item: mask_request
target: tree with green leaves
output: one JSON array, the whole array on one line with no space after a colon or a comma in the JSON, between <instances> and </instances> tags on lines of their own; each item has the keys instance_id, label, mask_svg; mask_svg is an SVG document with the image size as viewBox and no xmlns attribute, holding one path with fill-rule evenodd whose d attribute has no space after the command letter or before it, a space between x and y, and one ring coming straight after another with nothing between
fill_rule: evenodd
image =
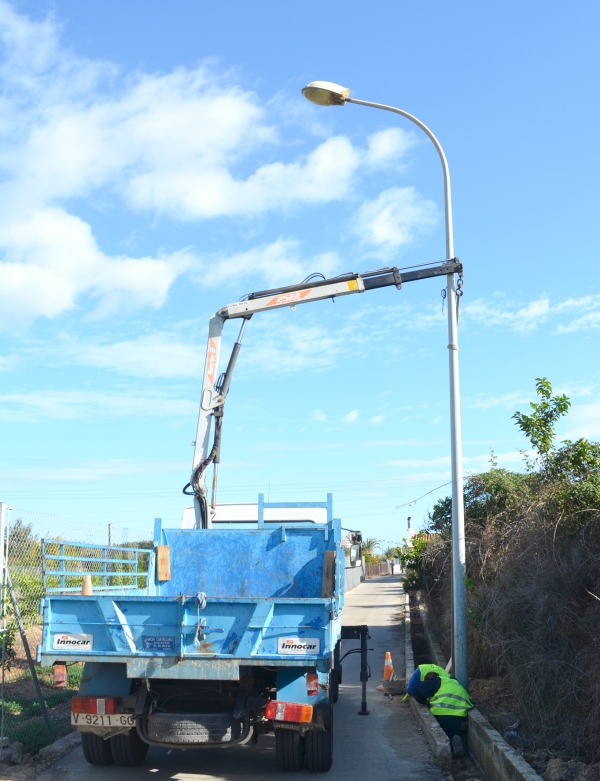
<instances>
[{"instance_id":1,"label":"tree with green leaves","mask_svg":"<svg viewBox=\"0 0 600 781\"><path fill-rule=\"evenodd\" d=\"M369 538L362 541L362 548L363 554L373 555L375 546L378 546L378 542L376 538Z\"/></svg>"},{"instance_id":2,"label":"tree with green leaves","mask_svg":"<svg viewBox=\"0 0 600 781\"><path fill-rule=\"evenodd\" d=\"M555 427L556 422L566 414L571 404L570 400L565 394L552 396L552 385L546 377L536 378L536 393L542 399L538 402L531 402L532 414L528 415L517 411L512 417L516 420L516 424L531 443L533 448L537 451L544 467L548 468L550 460L550 454L554 447Z\"/></svg>"}]
</instances>

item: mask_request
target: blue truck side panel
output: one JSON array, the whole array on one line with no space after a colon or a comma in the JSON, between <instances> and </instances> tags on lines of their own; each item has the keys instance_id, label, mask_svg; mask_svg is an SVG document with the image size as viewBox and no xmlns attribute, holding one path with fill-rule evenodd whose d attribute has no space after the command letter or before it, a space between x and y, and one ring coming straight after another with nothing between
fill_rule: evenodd
<instances>
[{"instance_id":1,"label":"blue truck side panel","mask_svg":"<svg viewBox=\"0 0 600 781\"><path fill-rule=\"evenodd\" d=\"M250 597L321 598L321 593L324 550L335 548L333 534L326 542L323 528L288 528L277 526L263 530L164 530L165 541L170 547L172 577L170 581L159 582L156 593L164 597L203 592L208 596L231 597Z\"/></svg>"},{"instance_id":2,"label":"blue truck side panel","mask_svg":"<svg viewBox=\"0 0 600 781\"><path fill-rule=\"evenodd\" d=\"M344 566L340 521L332 518L330 496L327 503L266 504L259 496L259 520L256 529L228 529L187 530L163 528L159 518L155 523L155 545L169 545L171 580L157 581L153 570L145 588L129 587L105 589L99 583L91 596L68 593L47 593L43 600L44 628L37 659L45 665L58 660L79 661L109 666L121 676L125 669L127 678L204 679L238 680L249 666L272 666L291 669L281 672L282 687L295 686L306 692L305 670L310 667L325 676L332 666L334 648L340 637ZM265 507L327 507L328 522L324 525L307 522L265 523L262 514ZM324 559L337 551L334 594L323 596ZM92 646L82 649L64 648L56 639L62 635L92 635ZM317 650L303 653L284 652L285 640L310 640ZM195 595L203 593L207 603L200 607Z\"/></svg>"}]
</instances>

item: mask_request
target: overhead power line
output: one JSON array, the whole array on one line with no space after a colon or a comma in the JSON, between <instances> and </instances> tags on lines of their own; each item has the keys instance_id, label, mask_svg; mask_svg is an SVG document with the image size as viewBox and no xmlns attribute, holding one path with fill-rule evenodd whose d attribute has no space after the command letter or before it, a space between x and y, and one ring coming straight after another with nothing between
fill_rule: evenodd
<instances>
[{"instance_id":1,"label":"overhead power line","mask_svg":"<svg viewBox=\"0 0 600 781\"><path fill-rule=\"evenodd\" d=\"M438 486L425 494L415 499L414 499L407 503L396 506L394 511L403 507L408 506L414 504L421 499L438 490L441 488L451 484L452 481L448 481L448 482Z\"/></svg>"}]
</instances>

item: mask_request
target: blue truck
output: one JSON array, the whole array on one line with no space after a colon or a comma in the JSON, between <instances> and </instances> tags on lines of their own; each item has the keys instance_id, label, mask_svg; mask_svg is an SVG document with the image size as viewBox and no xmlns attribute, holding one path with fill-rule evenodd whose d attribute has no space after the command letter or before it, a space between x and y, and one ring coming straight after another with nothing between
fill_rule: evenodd
<instances>
[{"instance_id":1,"label":"blue truck","mask_svg":"<svg viewBox=\"0 0 600 781\"><path fill-rule=\"evenodd\" d=\"M332 764L333 710L341 679L340 649L342 608L344 601L344 563L340 521L332 515L332 496L322 503L267 503L259 496L256 521L214 523L210 529L165 528L156 520L153 549L99 546L58 540L43 540L45 595L42 602L44 621L38 660L43 666L85 662L79 692L72 702L71 722L82 735L84 758L93 765L140 765L150 744L182 749L206 746L256 743L260 734L274 731L277 763L282 770L298 770L303 764L313 771L327 771ZM92 593L81 595L81 581L87 574L92 580Z\"/></svg>"}]
</instances>

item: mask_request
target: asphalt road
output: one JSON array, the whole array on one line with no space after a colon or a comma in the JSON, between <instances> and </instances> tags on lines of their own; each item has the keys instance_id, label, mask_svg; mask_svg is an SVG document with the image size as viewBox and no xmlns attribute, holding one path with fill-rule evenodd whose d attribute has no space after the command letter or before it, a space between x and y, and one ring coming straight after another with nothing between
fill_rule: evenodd
<instances>
[{"instance_id":1,"label":"asphalt road","mask_svg":"<svg viewBox=\"0 0 600 781\"><path fill-rule=\"evenodd\" d=\"M359 716L361 693L359 678L360 657L356 653L343 662L343 682L335 712L334 759L332 769L324 776L330 781L353 779L364 781L445 781L442 772L434 763L424 737L418 730L407 706L396 696L392 701L374 689L381 680L385 651L391 650L396 673L404 675L404 634L399 617L401 585L396 575L365 582L347 594L344 610L344 624L367 624L370 629L370 662L373 676L368 685L369 716ZM97 767L86 764L80 746L39 775L38 781L153 781L172 779L178 781L239 781L251 779L271 779L275 781L314 778L312 774L305 770L290 774L278 770L275 761L274 737L261 735L258 745L181 751L151 747L144 764L137 768ZM342 653L358 644L353 641L344 641Z\"/></svg>"}]
</instances>

